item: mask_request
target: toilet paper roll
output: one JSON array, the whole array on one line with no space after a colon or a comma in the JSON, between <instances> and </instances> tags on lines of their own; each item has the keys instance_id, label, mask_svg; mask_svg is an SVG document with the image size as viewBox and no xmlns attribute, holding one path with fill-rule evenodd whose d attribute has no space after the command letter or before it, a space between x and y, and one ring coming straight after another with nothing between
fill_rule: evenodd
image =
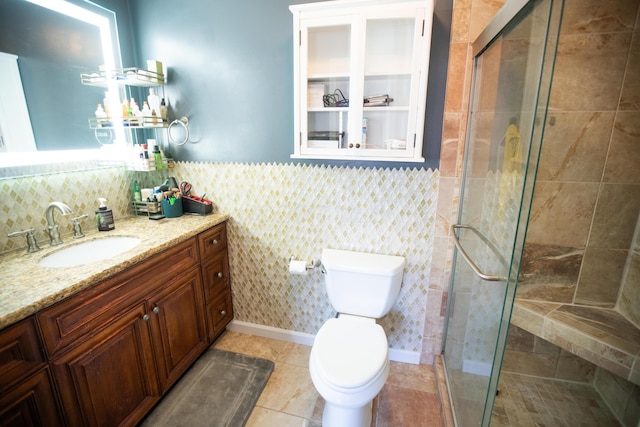
<instances>
[{"instance_id":1,"label":"toilet paper roll","mask_svg":"<svg viewBox=\"0 0 640 427\"><path fill-rule=\"evenodd\" d=\"M291 274L302 275L307 275L306 263L305 261L297 260L291 260L289 264L289 271Z\"/></svg>"}]
</instances>

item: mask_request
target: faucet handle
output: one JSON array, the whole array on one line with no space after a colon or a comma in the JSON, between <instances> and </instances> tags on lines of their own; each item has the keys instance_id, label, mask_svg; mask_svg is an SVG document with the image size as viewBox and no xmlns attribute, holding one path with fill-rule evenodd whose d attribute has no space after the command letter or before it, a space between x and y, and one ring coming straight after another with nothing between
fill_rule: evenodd
<instances>
[{"instance_id":1,"label":"faucet handle","mask_svg":"<svg viewBox=\"0 0 640 427\"><path fill-rule=\"evenodd\" d=\"M22 235L26 235L27 245L27 253L33 253L38 251L42 249L38 245L33 233L35 229L28 229L14 232L8 234L8 237L17 237Z\"/></svg>"},{"instance_id":2,"label":"faucet handle","mask_svg":"<svg viewBox=\"0 0 640 427\"><path fill-rule=\"evenodd\" d=\"M85 236L82 231L80 223L80 220L88 217L87 213L82 215L71 219L74 233L73 238L80 238Z\"/></svg>"}]
</instances>

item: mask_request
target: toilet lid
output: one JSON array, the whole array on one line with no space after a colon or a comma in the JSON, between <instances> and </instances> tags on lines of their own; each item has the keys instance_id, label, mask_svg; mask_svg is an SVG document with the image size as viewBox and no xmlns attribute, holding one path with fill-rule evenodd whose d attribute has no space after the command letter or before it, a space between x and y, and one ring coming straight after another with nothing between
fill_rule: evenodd
<instances>
[{"instance_id":1,"label":"toilet lid","mask_svg":"<svg viewBox=\"0 0 640 427\"><path fill-rule=\"evenodd\" d=\"M327 321L319 330L314 343L315 360L318 364L319 369L328 381L337 386L345 388L354 388L362 386L373 379L383 368L388 358L388 344L385 333L382 327L374 322L362 321L339 318L334 318Z\"/></svg>"}]
</instances>

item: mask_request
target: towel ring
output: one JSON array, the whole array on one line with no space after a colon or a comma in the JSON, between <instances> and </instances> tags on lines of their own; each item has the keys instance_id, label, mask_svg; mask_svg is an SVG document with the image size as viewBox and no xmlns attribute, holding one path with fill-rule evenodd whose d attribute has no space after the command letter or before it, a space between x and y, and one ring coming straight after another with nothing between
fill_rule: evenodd
<instances>
[{"instance_id":1,"label":"towel ring","mask_svg":"<svg viewBox=\"0 0 640 427\"><path fill-rule=\"evenodd\" d=\"M189 119L183 116L182 118L174 120L169 124L168 129L168 135L170 142L180 146L185 144L189 139L189 129L188 127L189 123ZM171 130L174 125L181 125L184 129L186 134L183 140L179 142L173 137Z\"/></svg>"}]
</instances>

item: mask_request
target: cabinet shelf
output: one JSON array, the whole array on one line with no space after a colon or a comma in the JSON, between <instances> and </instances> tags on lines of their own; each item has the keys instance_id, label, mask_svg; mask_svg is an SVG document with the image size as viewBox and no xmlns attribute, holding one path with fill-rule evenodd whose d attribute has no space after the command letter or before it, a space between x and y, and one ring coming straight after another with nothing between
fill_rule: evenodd
<instances>
[{"instance_id":1,"label":"cabinet shelf","mask_svg":"<svg viewBox=\"0 0 640 427\"><path fill-rule=\"evenodd\" d=\"M113 120L106 118L102 119L96 118L89 118L89 127L92 129L99 129L112 128L121 125L128 128L168 128L168 120L163 118L143 117L120 117Z\"/></svg>"},{"instance_id":2,"label":"cabinet shelf","mask_svg":"<svg viewBox=\"0 0 640 427\"><path fill-rule=\"evenodd\" d=\"M117 69L108 73L104 72L82 73L80 77L83 85L93 86L107 88L110 83L114 82L120 85L124 85L140 87L149 87L163 85L165 84L165 78L164 74L142 69L135 67L128 67L130 68Z\"/></svg>"}]
</instances>

